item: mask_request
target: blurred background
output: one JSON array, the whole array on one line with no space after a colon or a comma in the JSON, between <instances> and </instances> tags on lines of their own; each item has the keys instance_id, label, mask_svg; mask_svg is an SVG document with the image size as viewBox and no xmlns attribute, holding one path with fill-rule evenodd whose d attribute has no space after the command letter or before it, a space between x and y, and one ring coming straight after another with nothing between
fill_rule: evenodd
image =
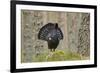
<instances>
[{"instance_id":1,"label":"blurred background","mask_svg":"<svg viewBox=\"0 0 100 73\"><path fill-rule=\"evenodd\" d=\"M70 52L72 54L65 54L68 56L66 57L70 56L71 58L67 58L62 60L73 60L74 57L76 59L74 60L89 59L90 55L90 14L88 13L71 12L63 12L47 11L25 10L21 10L21 60L22 64L24 62L41 62L48 61L45 59L47 55L48 55L50 51L48 50L48 46L46 41L39 40L37 36L39 32L40 28L41 28L45 25L50 22L51 23L58 23L58 25L61 29L64 35L64 39L60 41L60 43L57 48L57 50L60 50L66 53ZM74 55L74 56L71 55L75 54ZM57 60L59 60L58 58ZM83 58L80 58L81 57Z\"/></svg>"}]
</instances>

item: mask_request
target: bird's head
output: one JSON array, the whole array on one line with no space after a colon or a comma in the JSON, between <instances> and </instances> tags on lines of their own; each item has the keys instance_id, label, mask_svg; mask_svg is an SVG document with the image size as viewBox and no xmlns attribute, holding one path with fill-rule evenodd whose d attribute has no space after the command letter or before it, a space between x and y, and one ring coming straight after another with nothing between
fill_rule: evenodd
<instances>
[{"instance_id":1,"label":"bird's head","mask_svg":"<svg viewBox=\"0 0 100 73\"><path fill-rule=\"evenodd\" d=\"M55 27L57 30L58 26L58 23L55 23Z\"/></svg>"}]
</instances>

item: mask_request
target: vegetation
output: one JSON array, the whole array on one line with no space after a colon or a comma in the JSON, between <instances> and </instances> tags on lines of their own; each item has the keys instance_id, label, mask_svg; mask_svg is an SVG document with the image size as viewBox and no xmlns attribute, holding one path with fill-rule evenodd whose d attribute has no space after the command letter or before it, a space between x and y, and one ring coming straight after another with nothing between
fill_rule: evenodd
<instances>
[{"instance_id":1,"label":"vegetation","mask_svg":"<svg viewBox=\"0 0 100 73\"><path fill-rule=\"evenodd\" d=\"M33 61L36 62L42 62L55 61L62 61L75 60L81 60L82 59L80 55L79 54L70 52L71 51L65 52L61 50L56 50L55 52L51 52L48 54L41 54L33 57Z\"/></svg>"}]
</instances>

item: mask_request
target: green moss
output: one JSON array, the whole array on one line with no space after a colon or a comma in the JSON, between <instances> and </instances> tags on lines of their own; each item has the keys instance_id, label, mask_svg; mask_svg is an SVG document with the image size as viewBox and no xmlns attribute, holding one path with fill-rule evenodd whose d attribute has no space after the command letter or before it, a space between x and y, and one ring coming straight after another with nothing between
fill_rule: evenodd
<instances>
[{"instance_id":1,"label":"green moss","mask_svg":"<svg viewBox=\"0 0 100 73\"><path fill-rule=\"evenodd\" d=\"M57 50L54 52L50 52L47 54L48 53L41 54L37 56L34 56L33 58L33 62L42 62L55 61L67 61L72 60L70 61L77 60L81 60L82 59L80 55L76 53L73 53L70 51Z\"/></svg>"},{"instance_id":2,"label":"green moss","mask_svg":"<svg viewBox=\"0 0 100 73\"><path fill-rule=\"evenodd\" d=\"M33 62L44 62L47 54L39 54L41 55L33 56Z\"/></svg>"},{"instance_id":3,"label":"green moss","mask_svg":"<svg viewBox=\"0 0 100 73\"><path fill-rule=\"evenodd\" d=\"M65 52L61 50L57 50L54 52L52 52L51 56L50 53L47 57L47 61L60 61L73 60L81 60L81 56L79 54L70 52L71 51Z\"/></svg>"},{"instance_id":4,"label":"green moss","mask_svg":"<svg viewBox=\"0 0 100 73\"><path fill-rule=\"evenodd\" d=\"M64 52L60 50L56 50L55 52L51 52L50 54L46 56L47 61L61 61L65 60L65 52Z\"/></svg>"},{"instance_id":5,"label":"green moss","mask_svg":"<svg viewBox=\"0 0 100 73\"><path fill-rule=\"evenodd\" d=\"M70 52L71 51L67 52L65 58L66 56L66 60L81 60L81 57L78 53Z\"/></svg>"}]
</instances>

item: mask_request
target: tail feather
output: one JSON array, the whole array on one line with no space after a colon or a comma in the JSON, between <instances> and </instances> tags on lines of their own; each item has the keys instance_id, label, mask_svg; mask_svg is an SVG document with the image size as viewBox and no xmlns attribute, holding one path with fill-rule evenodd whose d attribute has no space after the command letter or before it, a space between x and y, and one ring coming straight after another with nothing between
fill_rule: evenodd
<instances>
[{"instance_id":1,"label":"tail feather","mask_svg":"<svg viewBox=\"0 0 100 73\"><path fill-rule=\"evenodd\" d=\"M50 33L52 31L53 33L53 30L58 30L54 33L57 34L58 39L63 39L63 34L61 30L58 26L58 24L56 24L56 25L52 23L49 23L47 24L41 28L38 34L38 39L45 40L47 41L48 40L47 37ZM56 27L56 28L55 29L55 27Z\"/></svg>"}]
</instances>

